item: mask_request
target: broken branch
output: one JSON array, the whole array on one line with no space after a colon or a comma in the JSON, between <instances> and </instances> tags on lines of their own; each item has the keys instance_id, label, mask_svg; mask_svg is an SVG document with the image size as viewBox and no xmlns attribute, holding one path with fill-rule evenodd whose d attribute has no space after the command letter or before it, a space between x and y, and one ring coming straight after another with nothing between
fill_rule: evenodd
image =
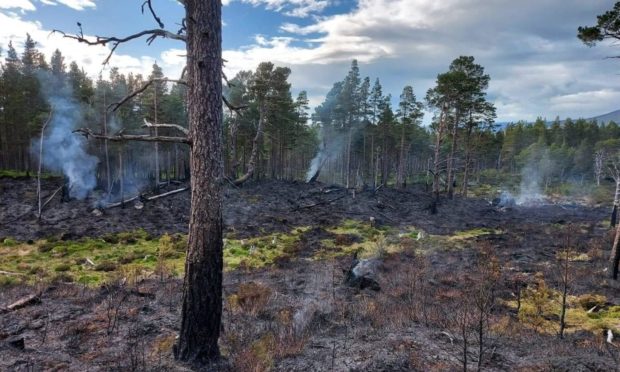
<instances>
[{"instance_id":1,"label":"broken branch","mask_svg":"<svg viewBox=\"0 0 620 372\"><path fill-rule=\"evenodd\" d=\"M5 308L0 308L0 313L6 313L17 310L21 308L29 306L40 302L40 299L41 293L37 293L25 297L11 304Z\"/></svg>"},{"instance_id":2,"label":"broken branch","mask_svg":"<svg viewBox=\"0 0 620 372\"><path fill-rule=\"evenodd\" d=\"M146 128L171 128L176 129L186 135L190 134L188 129L177 124L163 124L165 123L159 124L155 124L148 122L145 117L144 121L144 125L141 127Z\"/></svg>"},{"instance_id":3,"label":"broken branch","mask_svg":"<svg viewBox=\"0 0 620 372\"><path fill-rule=\"evenodd\" d=\"M83 135L88 139L90 137L97 139L102 139L119 142L130 141L157 142L182 143L187 144L191 144L191 141L186 137L159 136L143 135L134 135L126 134L110 135L97 134L93 132L88 128L79 128L81 129L74 130L73 133L79 133Z\"/></svg>"},{"instance_id":4,"label":"broken branch","mask_svg":"<svg viewBox=\"0 0 620 372\"><path fill-rule=\"evenodd\" d=\"M186 42L186 37L183 35L179 35L165 30L159 29L145 30L122 38L116 37L109 37L95 36L95 40L84 37L81 31L79 35L71 35L59 30L54 29L51 33L60 33L63 37L73 39L81 43L84 43L88 45L98 45L107 46L108 44L112 44L110 52L102 64L107 65L114 52L120 44L149 35L146 40L149 45L158 37L178 40Z\"/></svg>"}]
</instances>

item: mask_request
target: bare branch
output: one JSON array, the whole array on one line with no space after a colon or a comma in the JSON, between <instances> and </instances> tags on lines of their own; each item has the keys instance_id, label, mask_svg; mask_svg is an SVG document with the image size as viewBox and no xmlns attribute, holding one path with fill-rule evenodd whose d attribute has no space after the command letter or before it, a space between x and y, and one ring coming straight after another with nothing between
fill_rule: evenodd
<instances>
[{"instance_id":1,"label":"bare branch","mask_svg":"<svg viewBox=\"0 0 620 372\"><path fill-rule=\"evenodd\" d=\"M187 136L189 134L189 130L186 128L180 125L176 124L167 124L163 123L155 124L148 122L145 117L144 121L144 125L141 127L146 128L170 128L175 129L181 132Z\"/></svg>"},{"instance_id":2,"label":"bare branch","mask_svg":"<svg viewBox=\"0 0 620 372\"><path fill-rule=\"evenodd\" d=\"M79 133L83 135L88 139L90 137L97 139L103 139L117 142L132 141L155 142L184 143L191 145L191 141L186 137L159 136L143 135L119 134L110 136L108 135L98 134L93 132L88 128L79 128L81 129L74 130L73 133Z\"/></svg>"},{"instance_id":3,"label":"bare branch","mask_svg":"<svg viewBox=\"0 0 620 372\"><path fill-rule=\"evenodd\" d=\"M141 7L142 14L144 14L144 9L145 5L148 5L149 10L151 14L157 23L158 23L159 27L163 29L164 27L164 25L160 18L157 16L152 6L151 0L145 0Z\"/></svg>"},{"instance_id":4,"label":"bare branch","mask_svg":"<svg viewBox=\"0 0 620 372\"><path fill-rule=\"evenodd\" d=\"M60 33L63 37L73 39L81 43L84 43L88 45L99 45L106 46L110 43L112 46L110 52L102 64L104 65L108 64L111 57L119 45L126 42L146 36L148 36L146 40L149 45L158 37L183 41L186 42L186 37L183 35L176 34L166 30L159 29L145 30L122 38L114 37L95 36L94 39L84 37L80 24L80 33L77 35L72 35L68 34L63 31L54 29L51 33Z\"/></svg>"},{"instance_id":5,"label":"bare branch","mask_svg":"<svg viewBox=\"0 0 620 372\"><path fill-rule=\"evenodd\" d=\"M143 92L152 84L156 82L174 82L174 83L187 85L187 82L184 80L177 80L165 78L156 78L150 80L145 83L138 89L128 95L116 103L109 105L108 109L110 109L114 112L121 106L134 97Z\"/></svg>"}]
</instances>

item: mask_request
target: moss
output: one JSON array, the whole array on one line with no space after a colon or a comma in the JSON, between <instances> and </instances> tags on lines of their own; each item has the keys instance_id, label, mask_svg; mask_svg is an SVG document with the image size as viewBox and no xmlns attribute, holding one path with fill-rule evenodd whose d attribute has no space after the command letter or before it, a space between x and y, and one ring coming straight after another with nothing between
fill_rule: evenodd
<instances>
[{"instance_id":1,"label":"moss","mask_svg":"<svg viewBox=\"0 0 620 372\"><path fill-rule=\"evenodd\" d=\"M6 238L2 240L2 245L6 247L12 247L17 245L18 244L17 241L9 237Z\"/></svg>"},{"instance_id":2,"label":"moss","mask_svg":"<svg viewBox=\"0 0 620 372\"><path fill-rule=\"evenodd\" d=\"M452 240L457 240L470 239L475 238L480 236L496 234L501 234L502 232L501 230L497 230L486 228L477 228L475 229L460 231L455 232L450 238Z\"/></svg>"},{"instance_id":3,"label":"moss","mask_svg":"<svg viewBox=\"0 0 620 372\"><path fill-rule=\"evenodd\" d=\"M586 294L579 296L567 296L567 307L565 320L567 333L579 331L588 331L596 333L609 329L616 333L620 332L620 305L605 307L606 300L604 296L593 294ZM536 287L527 289L521 301L521 308L518 319L524 324L542 333L555 334L559 331L559 316L561 312L561 293L547 287L539 277ZM506 304L510 307L516 308L516 301L507 301ZM600 307L598 311L587 312L596 305Z\"/></svg>"}]
</instances>

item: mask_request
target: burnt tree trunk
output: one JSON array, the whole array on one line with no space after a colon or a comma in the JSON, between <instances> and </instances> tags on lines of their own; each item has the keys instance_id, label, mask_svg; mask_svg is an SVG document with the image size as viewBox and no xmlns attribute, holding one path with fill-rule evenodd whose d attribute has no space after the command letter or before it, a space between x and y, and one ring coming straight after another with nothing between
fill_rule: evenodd
<instances>
[{"instance_id":1,"label":"burnt tree trunk","mask_svg":"<svg viewBox=\"0 0 620 372\"><path fill-rule=\"evenodd\" d=\"M219 359L218 339L220 334L222 309L222 272L223 268L222 211L221 191L223 175L221 130L223 121L222 96L221 2L217 0L206 1L186 0L187 48L188 114L190 132L189 137L192 144L190 152L191 196L191 207L189 227L189 236L183 292L182 315L180 334L175 350L176 359L203 366Z\"/></svg>"},{"instance_id":2,"label":"burnt tree trunk","mask_svg":"<svg viewBox=\"0 0 620 372\"><path fill-rule=\"evenodd\" d=\"M620 250L619 246L620 242L620 224L617 224L617 226L614 241L610 255L609 266L608 271L611 279L618 280L618 275L620 260Z\"/></svg>"}]
</instances>

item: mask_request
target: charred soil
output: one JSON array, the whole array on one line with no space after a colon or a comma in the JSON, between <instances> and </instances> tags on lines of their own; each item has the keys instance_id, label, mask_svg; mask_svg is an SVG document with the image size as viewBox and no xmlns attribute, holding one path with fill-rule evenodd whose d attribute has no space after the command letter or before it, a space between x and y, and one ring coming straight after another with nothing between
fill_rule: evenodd
<instances>
[{"instance_id":1,"label":"charred soil","mask_svg":"<svg viewBox=\"0 0 620 372\"><path fill-rule=\"evenodd\" d=\"M224 326L220 345L231 371L357 371L462 370L463 355L468 355L468 367L489 370L589 370L612 371L618 368L618 348L605 342L606 329L620 330L620 286L607 280L604 271L611 238L603 221L607 216L607 209L570 205L541 205L536 207L500 209L481 199L442 200L438 214L429 215L430 196L421 190L382 189L377 192L358 192L321 184L271 181L227 189L224 207L227 236L242 240L271 233L288 233L303 227L287 256L261 268L240 267L225 273ZM179 324L182 281L175 275L132 276L126 272L98 287L66 282L11 283L0 289L0 310L26 296L38 293L37 301L0 315L0 370L186 370L170 356ZM188 192L144 203L142 210L129 206L104 210L101 216L93 215L96 199L63 203L55 199L47 208L40 223L34 214L35 186L31 180L0 180L0 236L26 241L61 235L69 240L142 228L154 236L187 231ZM351 254L332 254L368 243L376 248L371 258L378 262L376 276L380 291L361 290L344 285L346 273L351 266ZM571 282L567 333L562 340L557 334L558 255L568 234L571 238ZM46 181L44 195L59 187L55 181ZM480 312L482 293L491 305ZM475 324L483 324L483 347ZM354 221L360 221L366 230L356 231ZM479 313L485 313L482 323L474 321Z\"/></svg>"}]
</instances>

